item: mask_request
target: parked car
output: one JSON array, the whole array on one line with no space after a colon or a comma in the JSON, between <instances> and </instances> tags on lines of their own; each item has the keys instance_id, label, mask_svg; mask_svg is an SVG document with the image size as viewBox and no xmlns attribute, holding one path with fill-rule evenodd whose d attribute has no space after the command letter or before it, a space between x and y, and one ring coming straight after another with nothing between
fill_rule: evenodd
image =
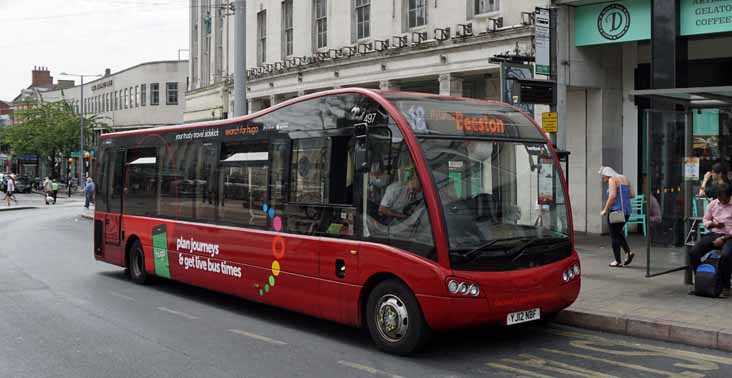
<instances>
[{"instance_id":1,"label":"parked car","mask_svg":"<svg viewBox=\"0 0 732 378\"><path fill-rule=\"evenodd\" d=\"M30 178L26 176L16 176L15 187L15 191L18 193L31 193L32 189L32 186Z\"/></svg>"}]
</instances>

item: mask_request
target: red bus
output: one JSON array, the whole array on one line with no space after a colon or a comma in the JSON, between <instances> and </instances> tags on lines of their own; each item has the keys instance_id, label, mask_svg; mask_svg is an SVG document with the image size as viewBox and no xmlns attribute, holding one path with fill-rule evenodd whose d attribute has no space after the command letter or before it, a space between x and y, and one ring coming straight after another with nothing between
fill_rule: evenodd
<instances>
[{"instance_id":1,"label":"red bus","mask_svg":"<svg viewBox=\"0 0 732 378\"><path fill-rule=\"evenodd\" d=\"M301 97L241 118L204 123L106 134L100 137L94 234L94 258L127 268L133 282L146 283L156 275L350 325L367 327L378 348L391 353L408 354L424 344L432 331L491 324L509 325L548 317L573 303L580 291L580 263L573 246L572 217L565 183L554 149L531 117L503 103L422 94L343 88Z\"/></svg>"}]
</instances>

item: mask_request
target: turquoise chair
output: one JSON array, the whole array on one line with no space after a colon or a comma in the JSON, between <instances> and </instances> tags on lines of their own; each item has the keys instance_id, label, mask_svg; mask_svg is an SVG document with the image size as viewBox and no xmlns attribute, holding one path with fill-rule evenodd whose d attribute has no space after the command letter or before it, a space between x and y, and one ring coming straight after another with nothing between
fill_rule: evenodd
<instances>
[{"instance_id":1,"label":"turquoise chair","mask_svg":"<svg viewBox=\"0 0 732 378\"><path fill-rule=\"evenodd\" d=\"M702 197L694 196L692 203L692 218L703 218L704 214L709 203L710 199L706 197ZM697 223L698 227L698 235L704 234L708 232L703 223L700 221ZM702 204L701 212L699 212L698 205L699 200Z\"/></svg>"},{"instance_id":2,"label":"turquoise chair","mask_svg":"<svg viewBox=\"0 0 732 378\"><path fill-rule=\"evenodd\" d=\"M646 236L646 215L644 211L644 203L645 199L644 195L637 195L630 200L631 208L630 216L628 220L625 224L624 231L626 238L628 234L628 226L633 224L637 224L642 225L643 235Z\"/></svg>"}]
</instances>

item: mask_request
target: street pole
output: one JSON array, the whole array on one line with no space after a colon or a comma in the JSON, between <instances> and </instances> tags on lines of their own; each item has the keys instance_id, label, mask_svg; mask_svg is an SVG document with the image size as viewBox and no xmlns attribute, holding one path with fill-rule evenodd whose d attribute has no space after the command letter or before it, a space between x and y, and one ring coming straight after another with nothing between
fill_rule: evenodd
<instances>
[{"instance_id":1,"label":"street pole","mask_svg":"<svg viewBox=\"0 0 732 378\"><path fill-rule=\"evenodd\" d=\"M235 24L235 53L234 76L234 117L245 116L248 112L246 94L246 82L247 78L246 73L247 69L246 64L246 0L237 0L234 8Z\"/></svg>"},{"instance_id":2,"label":"street pole","mask_svg":"<svg viewBox=\"0 0 732 378\"><path fill-rule=\"evenodd\" d=\"M75 74L63 72L62 71L61 76L66 76L80 77L80 137L79 166L79 186L81 186L84 180L84 117L85 113L84 92L84 77L100 77L103 75L93 75Z\"/></svg>"},{"instance_id":3,"label":"street pole","mask_svg":"<svg viewBox=\"0 0 732 378\"><path fill-rule=\"evenodd\" d=\"M84 75L81 75L81 95L80 93L81 101L80 128L80 140L79 163L79 187L81 187L83 182L84 172L84 135L84 98Z\"/></svg>"}]
</instances>

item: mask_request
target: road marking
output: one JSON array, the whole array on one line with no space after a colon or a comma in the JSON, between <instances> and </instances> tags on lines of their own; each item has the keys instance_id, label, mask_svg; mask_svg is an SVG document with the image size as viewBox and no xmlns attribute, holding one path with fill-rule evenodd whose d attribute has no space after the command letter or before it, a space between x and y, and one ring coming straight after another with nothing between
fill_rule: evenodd
<instances>
[{"instance_id":1,"label":"road marking","mask_svg":"<svg viewBox=\"0 0 732 378\"><path fill-rule=\"evenodd\" d=\"M593 361L601 362L610 365L631 369L664 376L671 378L701 378L705 377L705 374L693 372L683 372L679 373L650 368L644 366L606 359L582 354L569 352L548 348L542 348L544 351L570 357L578 358Z\"/></svg>"},{"instance_id":2,"label":"road marking","mask_svg":"<svg viewBox=\"0 0 732 378\"><path fill-rule=\"evenodd\" d=\"M555 378L555 377L523 369L513 367L506 365L495 363L487 363L486 365L494 368L506 371L517 374L534 378Z\"/></svg>"},{"instance_id":3,"label":"road marking","mask_svg":"<svg viewBox=\"0 0 732 378\"><path fill-rule=\"evenodd\" d=\"M732 358L675 349L632 342L628 342L621 340L613 340L593 335L556 329L545 329L546 332L568 337L578 338L584 340L583 342L574 341L569 344L579 348L624 356L655 356L680 359L690 363L676 363L674 366L699 370L717 370L719 367L715 364L732 365ZM589 346L592 344L608 347L617 346L640 349L640 352L626 351L610 350Z\"/></svg>"},{"instance_id":4,"label":"road marking","mask_svg":"<svg viewBox=\"0 0 732 378\"><path fill-rule=\"evenodd\" d=\"M197 317L183 312L181 312L163 307L157 307L158 310L172 314L191 320L198 319Z\"/></svg>"},{"instance_id":5,"label":"road marking","mask_svg":"<svg viewBox=\"0 0 732 378\"><path fill-rule=\"evenodd\" d=\"M358 370L367 372L371 374L384 376L392 378L404 378L404 377L386 372L369 366L342 360L338 360L338 364L342 365Z\"/></svg>"},{"instance_id":6,"label":"road marking","mask_svg":"<svg viewBox=\"0 0 732 378\"><path fill-rule=\"evenodd\" d=\"M109 294L126 300L131 301L135 301L135 299L129 296L113 291L109 291Z\"/></svg>"},{"instance_id":7,"label":"road marking","mask_svg":"<svg viewBox=\"0 0 732 378\"><path fill-rule=\"evenodd\" d=\"M264 336L252 333L237 329L229 329L230 332L240 335L248 337L261 341L273 344L283 346L288 344L286 342L274 339Z\"/></svg>"},{"instance_id":8,"label":"road marking","mask_svg":"<svg viewBox=\"0 0 732 378\"><path fill-rule=\"evenodd\" d=\"M530 368L535 368L561 374L580 377L583 378L620 378L616 376L595 371L557 361L550 360L527 354L521 354L519 355L523 360L507 358L502 359L501 362L503 362L515 365L519 365Z\"/></svg>"}]
</instances>

